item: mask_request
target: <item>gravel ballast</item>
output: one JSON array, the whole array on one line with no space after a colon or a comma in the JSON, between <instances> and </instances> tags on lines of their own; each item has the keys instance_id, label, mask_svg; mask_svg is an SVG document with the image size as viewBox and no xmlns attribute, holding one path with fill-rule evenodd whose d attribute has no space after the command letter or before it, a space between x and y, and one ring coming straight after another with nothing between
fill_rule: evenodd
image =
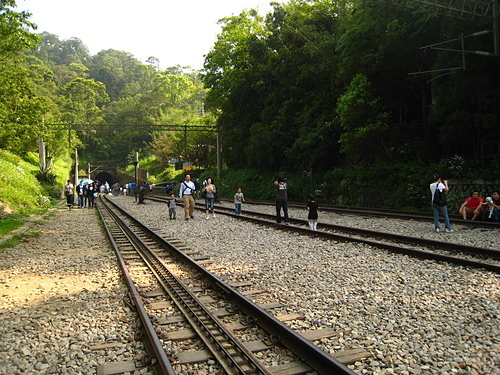
<instances>
[{"instance_id":1,"label":"gravel ballast","mask_svg":"<svg viewBox=\"0 0 500 375\"><path fill-rule=\"evenodd\" d=\"M424 261L358 244L323 240L255 225L219 214L207 220L201 211L196 211L194 220L185 221L180 206L177 220L169 220L166 204L150 202L138 206L131 197L110 197L144 223L165 235L182 240L191 248L211 257L214 263L223 267L220 273L246 275L257 289L268 290L270 298L286 304L287 311L304 315L306 319L293 327L299 330L330 328L339 333L337 337L316 342L325 351L334 352L351 348L365 348L373 356L349 366L358 374L500 374L500 277L494 273L431 261ZM106 241L93 210L61 210L38 229L41 235L0 253L1 309L0 373L52 373L93 374L100 363L132 360L141 355L143 347L132 339L136 322L133 313L124 302L125 288L112 251ZM455 227L455 233L434 233L432 223L335 215L320 212L319 222L329 222L433 238L485 247L500 248L499 232ZM90 349L110 342L122 346L108 351ZM307 218L307 211L291 209L290 217ZM258 209L272 213L273 206Z\"/></svg>"}]
</instances>

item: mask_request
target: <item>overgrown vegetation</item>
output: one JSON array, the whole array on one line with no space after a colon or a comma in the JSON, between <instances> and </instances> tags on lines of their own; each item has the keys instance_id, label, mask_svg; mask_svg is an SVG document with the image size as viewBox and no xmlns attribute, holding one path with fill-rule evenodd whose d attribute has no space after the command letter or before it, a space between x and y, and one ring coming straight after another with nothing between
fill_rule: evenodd
<instances>
[{"instance_id":1,"label":"overgrown vegetation","mask_svg":"<svg viewBox=\"0 0 500 375\"><path fill-rule=\"evenodd\" d=\"M61 198L61 187L64 183L69 164L62 159L59 159L54 166L53 171L58 174L54 185L43 185L37 180L36 175L38 168L38 161L34 153L28 153L26 159L24 159L6 150L0 150L0 214L2 218L16 219L43 212L53 205L54 198ZM8 221L1 220L0 225L7 225Z\"/></svg>"},{"instance_id":2,"label":"overgrown vegetation","mask_svg":"<svg viewBox=\"0 0 500 375\"><path fill-rule=\"evenodd\" d=\"M292 0L284 4L275 3L265 18L252 9L221 20L222 29L212 49L207 54L203 73L179 65L160 71L153 56L145 65L126 52L109 49L92 56L80 39L62 40L46 31L38 36L27 12L14 12L15 0L0 0L0 102L0 147L20 156L36 151L41 136L47 144L47 154L56 163L50 171L36 172L37 157L28 155L30 177L37 175L46 187L30 190L34 198L19 197L17 182L5 187L5 209L25 215L38 205L44 207L43 196L57 197L72 162L67 155L77 147L81 166L88 161L118 162L133 175L130 156L140 152L140 166L149 170L151 183L181 178L182 172L172 167L170 162L190 161L196 168L192 175L215 176L217 138L214 129L219 131L224 167L218 184L224 196L232 196L239 185L249 198L272 199L272 182L279 173L288 178L292 200L302 201L312 191L324 202L349 205L380 206L403 209L427 209L429 176L437 171L449 179L471 182L499 182L500 142L497 135L500 121L498 56L466 53L464 69L448 70L461 64L459 34L472 36L463 40L467 51L489 51L492 47L491 35L479 33L485 25L367 0L350 1ZM450 40L456 40L443 50L424 50L420 47ZM56 123L73 124L60 127L47 125ZM158 129L154 125L177 125ZM8 174L9 179L17 179L17 174Z\"/></svg>"}]
</instances>

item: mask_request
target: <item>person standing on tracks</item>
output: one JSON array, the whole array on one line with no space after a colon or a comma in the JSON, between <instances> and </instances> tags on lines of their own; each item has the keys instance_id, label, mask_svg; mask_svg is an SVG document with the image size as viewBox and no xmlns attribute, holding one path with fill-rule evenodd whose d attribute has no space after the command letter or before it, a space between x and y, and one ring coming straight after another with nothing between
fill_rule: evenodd
<instances>
[{"instance_id":1,"label":"person standing on tracks","mask_svg":"<svg viewBox=\"0 0 500 375\"><path fill-rule=\"evenodd\" d=\"M194 183L196 192L196 198L199 198L200 196L200 191L201 185L199 179L197 179L192 183Z\"/></svg>"},{"instance_id":2,"label":"person standing on tracks","mask_svg":"<svg viewBox=\"0 0 500 375\"><path fill-rule=\"evenodd\" d=\"M169 212L169 219L171 220L175 220L177 215L177 199L176 199L174 194L172 193L171 193L168 200L167 199L167 204Z\"/></svg>"},{"instance_id":3,"label":"person standing on tracks","mask_svg":"<svg viewBox=\"0 0 500 375\"><path fill-rule=\"evenodd\" d=\"M91 183L87 185L86 196L87 207L89 208L93 208L94 206L94 193L96 193L94 183Z\"/></svg>"},{"instance_id":4,"label":"person standing on tracks","mask_svg":"<svg viewBox=\"0 0 500 375\"><path fill-rule=\"evenodd\" d=\"M64 194L66 198L68 209L70 209L73 207L74 201L74 187L70 180L67 180L67 184L64 185Z\"/></svg>"},{"instance_id":5,"label":"person standing on tracks","mask_svg":"<svg viewBox=\"0 0 500 375\"><path fill-rule=\"evenodd\" d=\"M210 211L215 219L214 206L215 194L217 190L213 182L212 178L207 178L207 182L206 186L202 189L202 196L204 196L205 200L206 215L206 219L208 220L210 216Z\"/></svg>"},{"instance_id":6,"label":"person standing on tracks","mask_svg":"<svg viewBox=\"0 0 500 375\"><path fill-rule=\"evenodd\" d=\"M245 202L244 196L241 188L238 188L236 193L234 197L235 211L235 215L241 215L242 207L242 202Z\"/></svg>"},{"instance_id":7,"label":"person standing on tracks","mask_svg":"<svg viewBox=\"0 0 500 375\"><path fill-rule=\"evenodd\" d=\"M307 207L308 213L308 221L310 230L314 230L315 231L317 230L318 216L318 210L319 206L317 202L315 201L314 197L311 193L308 197Z\"/></svg>"},{"instance_id":8,"label":"person standing on tracks","mask_svg":"<svg viewBox=\"0 0 500 375\"><path fill-rule=\"evenodd\" d=\"M274 187L276 191L276 219L277 223L281 223L282 219L281 214L281 209L283 209L283 218L286 225L289 221L288 212L288 203L287 188L287 184L283 176L279 176L274 183Z\"/></svg>"},{"instance_id":9,"label":"person standing on tracks","mask_svg":"<svg viewBox=\"0 0 500 375\"><path fill-rule=\"evenodd\" d=\"M188 222L189 218L194 219L194 205L195 207L194 194L196 193L196 189L195 185L191 180L191 175L187 174L184 180L180 185L179 194L179 198L183 200L184 208L185 220Z\"/></svg>"},{"instance_id":10,"label":"person standing on tracks","mask_svg":"<svg viewBox=\"0 0 500 375\"><path fill-rule=\"evenodd\" d=\"M433 177L434 182L430 184L431 196L431 204L434 214L434 223L436 232L440 232L439 215L442 214L445 224L446 232L453 232L450 222L446 202L443 202L438 204L435 199L436 191L437 190L442 193L449 191L448 181L446 180L442 181L440 175L436 173Z\"/></svg>"}]
</instances>

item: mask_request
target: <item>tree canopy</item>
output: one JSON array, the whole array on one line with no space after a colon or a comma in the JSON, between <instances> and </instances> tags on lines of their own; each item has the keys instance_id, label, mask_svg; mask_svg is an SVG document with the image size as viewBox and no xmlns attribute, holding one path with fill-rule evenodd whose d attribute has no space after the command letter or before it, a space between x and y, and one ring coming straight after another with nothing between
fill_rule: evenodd
<instances>
[{"instance_id":1,"label":"tree canopy","mask_svg":"<svg viewBox=\"0 0 500 375\"><path fill-rule=\"evenodd\" d=\"M207 168L214 165L216 137L213 132L157 131L153 125L184 125L217 126L221 135L223 161L230 168L253 168L266 171L301 170L318 175L336 168L353 167L369 168L378 164L400 163L423 165L445 159L467 161L471 166L487 168L500 158L499 115L499 56L469 53L475 51L492 51L491 33L477 33L490 26L477 21L458 20L429 12L418 11L370 0L341 1L319 0L292 0L285 4L272 3L272 11L263 16L253 9L220 19L221 31L206 57L202 73L178 66L160 70L158 60L152 55L144 64L128 52L107 49L92 56L79 38L63 40L47 32L36 34L28 12L14 12L14 0L0 0L0 147L19 153L35 149L38 137L45 138L50 153L56 154L79 146L83 158L125 162L130 153L140 150L151 154L166 165L171 158L185 158ZM71 129L50 127L54 123L69 124ZM447 48L428 48L439 43Z\"/></svg>"}]
</instances>

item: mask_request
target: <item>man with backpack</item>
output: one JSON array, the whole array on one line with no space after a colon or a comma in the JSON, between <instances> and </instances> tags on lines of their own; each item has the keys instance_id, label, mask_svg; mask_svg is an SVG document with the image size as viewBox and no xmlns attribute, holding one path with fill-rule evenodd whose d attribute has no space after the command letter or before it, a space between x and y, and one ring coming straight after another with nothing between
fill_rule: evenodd
<instances>
[{"instance_id":1,"label":"man with backpack","mask_svg":"<svg viewBox=\"0 0 500 375\"><path fill-rule=\"evenodd\" d=\"M188 222L189 218L194 219L194 205L195 207L194 194L196 193L196 189L195 185L191 180L191 175L187 174L184 180L180 185L179 194L179 198L183 200L184 208L185 220Z\"/></svg>"}]
</instances>

